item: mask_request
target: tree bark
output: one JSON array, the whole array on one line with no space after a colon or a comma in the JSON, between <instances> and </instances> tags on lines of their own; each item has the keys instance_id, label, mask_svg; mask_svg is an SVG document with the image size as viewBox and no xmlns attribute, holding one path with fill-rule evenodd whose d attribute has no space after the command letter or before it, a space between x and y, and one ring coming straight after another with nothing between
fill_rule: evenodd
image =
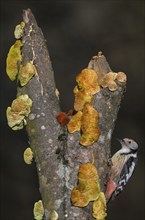
<instances>
[{"instance_id":1,"label":"tree bark","mask_svg":"<svg viewBox=\"0 0 145 220\"><path fill-rule=\"evenodd\" d=\"M71 192L73 187L77 185L79 166L84 163L93 161L93 154L94 156L94 164L97 168L99 174L101 186L101 190L105 192L105 185L109 168L108 163L110 156L110 149L111 137L123 94L125 85L119 85L117 90L113 92L110 91L106 88L99 90L101 91L94 96L94 102L93 106L99 113L99 126L101 133L98 141L88 148L80 145L79 142L80 133L69 134L66 129L62 128L57 122L56 117L60 111L60 107L52 67L45 40L40 28L39 28L33 15L30 9L28 9L23 11L23 19L25 23L25 33L22 39L23 43L22 52L23 64L32 60L37 70L37 74L29 82L26 86L18 88L18 95L24 94L28 94L33 102L32 109L27 121L26 129L29 137L30 145L33 151L39 178L40 191L45 210L45 220L52 220L51 215L54 210L58 213L58 219L79 220L88 220L92 219L92 204L84 208L80 208L72 206L71 201ZM111 70L104 56L100 53L91 59L88 67L98 71L100 76L102 76Z\"/></svg>"}]
</instances>

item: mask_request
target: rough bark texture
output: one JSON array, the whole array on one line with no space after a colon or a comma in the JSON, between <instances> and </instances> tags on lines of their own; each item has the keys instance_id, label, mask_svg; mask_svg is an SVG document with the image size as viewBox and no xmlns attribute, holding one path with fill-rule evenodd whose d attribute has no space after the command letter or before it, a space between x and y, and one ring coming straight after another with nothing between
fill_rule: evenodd
<instances>
[{"instance_id":1,"label":"rough bark texture","mask_svg":"<svg viewBox=\"0 0 145 220\"><path fill-rule=\"evenodd\" d=\"M60 112L59 103L58 99L56 95L56 90L52 68L49 55L47 49L43 35L36 22L35 19L30 10L26 10L23 14L23 19L26 25L25 28L25 34L22 39L24 44L22 49L23 63L24 64L28 61L32 60L37 70L37 75L31 79L31 80L27 85L23 87L18 89L18 94L28 94L33 102L32 110L27 121L27 130L31 147L34 153L39 179L40 191L45 209L45 219L50 219L51 212L59 210L59 215L64 217L64 204L62 201L64 197L65 191L64 184L65 186L64 175L63 156L58 157L56 153L58 150L63 152L63 148L62 143L58 140L58 136L63 132L56 120L56 115Z\"/></svg>"},{"instance_id":2,"label":"rough bark texture","mask_svg":"<svg viewBox=\"0 0 145 220\"><path fill-rule=\"evenodd\" d=\"M111 92L107 89L101 89L101 91L94 96L94 103L93 105L99 113L99 125L101 132L98 142L94 143L92 147L84 147L79 144L80 133L68 134L66 130L63 130L57 122L56 117L60 110L59 101L57 96L53 72L49 56L43 35L40 28L38 27L34 17L29 8L28 10L24 10L23 19L26 25L25 28L25 33L23 37L23 46L22 51L23 61L24 65L28 61L33 60L37 70L37 75L32 78L26 86L18 88L18 95L27 93L33 102L32 110L27 121L27 130L31 147L34 153L38 174L40 187L40 191L45 209L45 220L51 219L51 213L55 210L58 214L60 220L66 219L71 220L88 220L92 219L92 204L84 208L78 208L71 205L71 191L77 184L79 166L83 163L93 161L93 154L94 156L94 163L98 170L100 178L102 191L104 191L109 167L108 164L108 160L110 156L110 147L111 137L124 89L124 86L119 86L115 92ZM97 56L92 58L89 64L89 68L96 70L102 76L111 70L104 56L100 52ZM57 137L61 137L61 134L65 134L62 139Z\"/></svg>"}]
</instances>

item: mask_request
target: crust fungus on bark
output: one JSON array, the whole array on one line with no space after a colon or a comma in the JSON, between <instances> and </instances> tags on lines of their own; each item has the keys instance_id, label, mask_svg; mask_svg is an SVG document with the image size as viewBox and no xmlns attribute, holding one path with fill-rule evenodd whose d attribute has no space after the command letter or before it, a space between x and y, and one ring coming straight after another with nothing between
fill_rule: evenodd
<instances>
[{"instance_id":1,"label":"crust fungus on bark","mask_svg":"<svg viewBox=\"0 0 145 220\"><path fill-rule=\"evenodd\" d=\"M57 122L56 117L60 111L59 101L50 59L45 40L41 30L38 26L34 17L30 9L28 9L23 11L23 20L25 24L24 30L24 34L22 38L22 65L26 65L28 62L32 62L36 69L36 73L25 86L19 85L17 95L28 94L32 101L32 107L27 122L26 129L29 137L30 145L35 159L39 180L40 190L45 212L44 220L52 219L85 220L95 219L92 216L92 203L83 208L72 206L71 199L71 194L73 187L77 185L78 177L78 172L80 165L94 160L94 164L97 168L99 174L101 190L103 193L105 190L105 184L107 180L107 176L109 169L108 161L110 157L110 149L111 137L125 87L125 83L120 83L118 80L116 90L110 91L107 86L102 86L99 92L93 95L93 108L96 109L99 115L99 123L100 135L98 141L94 142L92 146L86 147L80 145L79 140L81 135L79 131L71 134ZM89 63L87 68L94 70L98 75L100 81L107 73L112 72L107 62L105 56L98 52L98 55L93 57Z\"/></svg>"}]
</instances>

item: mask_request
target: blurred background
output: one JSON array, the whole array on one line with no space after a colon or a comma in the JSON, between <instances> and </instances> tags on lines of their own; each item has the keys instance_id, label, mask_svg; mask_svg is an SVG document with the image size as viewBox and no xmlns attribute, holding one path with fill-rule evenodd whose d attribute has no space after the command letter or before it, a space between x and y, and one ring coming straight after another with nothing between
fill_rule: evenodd
<instances>
[{"instance_id":1,"label":"blurred background","mask_svg":"<svg viewBox=\"0 0 145 220\"><path fill-rule=\"evenodd\" d=\"M15 41L13 34L15 26L22 21L22 9L31 8L39 25L41 28L46 39L55 75L56 83L61 95L61 102L62 110L67 111L73 106L74 95L72 91L76 83L75 80L76 74L86 67L91 57L101 51L106 57L113 71L124 71L128 78L127 89L123 99L116 123L112 139L112 154L120 148L116 138L132 137L139 143L138 164L135 172L133 176L123 192L116 200L109 205L107 220L132 220L136 219L140 220L144 220L144 175L145 171L144 166L144 149L145 145L144 140L144 97L144 57L144 1L123 1L113 1L109 0L91 1L27 1L22 0L16 1L12 1L3 0L0 4L0 44L1 72L0 77L1 101L1 122L0 169L0 216L2 220L33 220L33 215L32 211L34 202L40 199L39 189L36 170L34 162L30 167L23 162L23 151L29 146L27 135L25 130L15 132L10 129L7 124L5 113L6 108L11 105L12 100L16 98L16 82L11 82L8 78L5 72L5 62L9 48Z\"/></svg>"}]
</instances>

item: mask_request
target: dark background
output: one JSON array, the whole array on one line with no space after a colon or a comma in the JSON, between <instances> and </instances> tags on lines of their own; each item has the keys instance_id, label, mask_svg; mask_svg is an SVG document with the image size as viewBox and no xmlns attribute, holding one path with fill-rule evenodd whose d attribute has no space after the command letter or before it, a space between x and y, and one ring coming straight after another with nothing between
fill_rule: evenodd
<instances>
[{"instance_id":1,"label":"dark background","mask_svg":"<svg viewBox=\"0 0 145 220\"><path fill-rule=\"evenodd\" d=\"M0 70L1 94L1 137L0 168L1 166L0 203L1 212L0 216L2 220L32 220L33 216L32 211L34 202L40 199L39 189L35 165L34 162L30 167L23 162L23 151L29 146L27 136L25 130L14 132L8 127L5 115L6 108L11 105L12 100L16 98L16 82L11 82L8 78L5 72L5 62L8 51L10 47L15 41L13 34L14 28L22 19L22 10L29 7L33 11L38 23L42 30L46 39L54 70L57 87L60 90L62 110L66 111L72 108L74 97L72 91L75 85L75 77L88 63L91 57L97 54L101 49L106 57L111 67L115 71L124 71L128 78L127 89L118 116L112 140L112 150L113 154L120 147L115 138L131 137L139 143L138 164L134 174L124 191L115 201L111 203L108 209L108 220L132 220L136 219L140 220L144 220L144 149L145 145L144 140L144 67L144 2L139 0L133 1L106 1L35 1L5 1L1 1L0 14L0 50L1 66Z\"/></svg>"}]
</instances>

